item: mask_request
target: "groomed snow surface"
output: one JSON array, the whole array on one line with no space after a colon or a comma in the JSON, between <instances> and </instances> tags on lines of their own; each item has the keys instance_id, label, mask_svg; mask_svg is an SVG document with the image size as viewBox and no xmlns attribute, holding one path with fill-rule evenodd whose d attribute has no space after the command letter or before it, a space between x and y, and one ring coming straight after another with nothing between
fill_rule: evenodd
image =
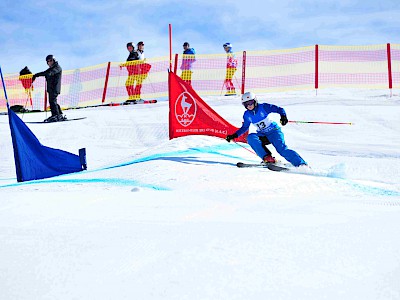
<instances>
[{"instance_id":1,"label":"groomed snow surface","mask_svg":"<svg viewBox=\"0 0 400 300\"><path fill-rule=\"evenodd\" d=\"M87 148L88 171L17 184L12 147L7 115L0 115L0 299L298 299L400 299L400 96L395 92L391 98L389 90L331 90L314 91L258 95L259 102L268 102L284 107L290 120L341 122L351 122L355 125L288 124L283 129L288 146L298 152L311 166L311 171L286 173L257 168L238 169L236 162L260 162L259 158L240 145L214 137L192 136L168 140L168 101L160 101L156 104L93 108L64 111L68 118L87 116L85 120L47 124L27 124L43 145L78 154L78 148ZM235 126L240 127L244 109L240 104L240 97L203 97L217 112ZM36 121L45 119L45 113L32 113L23 115L23 121ZM277 158L285 162L271 147Z\"/></svg>"}]
</instances>

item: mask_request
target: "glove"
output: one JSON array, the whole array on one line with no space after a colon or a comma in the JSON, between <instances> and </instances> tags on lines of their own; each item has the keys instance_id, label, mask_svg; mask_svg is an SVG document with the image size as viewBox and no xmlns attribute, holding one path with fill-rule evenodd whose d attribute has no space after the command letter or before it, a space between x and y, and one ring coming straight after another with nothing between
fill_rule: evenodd
<instances>
[{"instance_id":1,"label":"glove","mask_svg":"<svg viewBox=\"0 0 400 300\"><path fill-rule=\"evenodd\" d=\"M285 126L288 122L287 116L285 115L281 115L280 124L281 122L282 126Z\"/></svg>"},{"instance_id":2,"label":"glove","mask_svg":"<svg viewBox=\"0 0 400 300\"><path fill-rule=\"evenodd\" d=\"M225 139L229 142L234 139L238 137L239 136L235 133L231 135L227 135Z\"/></svg>"}]
</instances>

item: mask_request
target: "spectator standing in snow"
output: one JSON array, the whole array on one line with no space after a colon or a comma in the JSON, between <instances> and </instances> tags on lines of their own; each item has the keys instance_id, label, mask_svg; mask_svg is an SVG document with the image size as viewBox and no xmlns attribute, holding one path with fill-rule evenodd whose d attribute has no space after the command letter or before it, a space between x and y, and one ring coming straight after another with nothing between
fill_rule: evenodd
<instances>
[{"instance_id":1,"label":"spectator standing in snow","mask_svg":"<svg viewBox=\"0 0 400 300\"><path fill-rule=\"evenodd\" d=\"M145 46L143 41L141 41L137 43L138 62L137 69L137 73L134 79L135 79L136 84L134 92L134 100L142 100L141 97L141 92L143 81L146 79L151 68L151 65L145 62L144 46Z\"/></svg>"},{"instance_id":2,"label":"spectator standing in snow","mask_svg":"<svg viewBox=\"0 0 400 300\"><path fill-rule=\"evenodd\" d=\"M139 55L137 51L135 51L134 47L132 42L128 42L126 46L129 53L127 60L126 58L126 63L122 64L120 64L120 69L122 69L122 67L126 67L126 68L128 72L128 77L125 83L126 88L128 95L128 100L130 101L134 101L135 99L134 87L135 79L135 73L137 73L137 62L135 62L139 59Z\"/></svg>"},{"instance_id":3,"label":"spectator standing in snow","mask_svg":"<svg viewBox=\"0 0 400 300\"><path fill-rule=\"evenodd\" d=\"M145 60L144 47L144 43L145 42L141 41L137 43L137 50L138 56L138 60L143 60L143 61Z\"/></svg>"},{"instance_id":4,"label":"spectator standing in snow","mask_svg":"<svg viewBox=\"0 0 400 300\"><path fill-rule=\"evenodd\" d=\"M246 92L242 97L242 103L246 109L243 116L243 123L241 128L231 135L227 135L226 140L229 142L248 131L250 124L254 124L257 128L256 133L252 133L248 135L247 140L248 143L260 158L266 163L272 163L277 162L265 146L265 143L271 143L275 148L279 154L296 167L307 164L299 154L286 146L284 136L279 126L267 116L271 113L278 113L280 116L280 122L284 127L288 122L285 110L283 108L267 103L258 104L258 102L255 94L251 92Z\"/></svg>"},{"instance_id":5,"label":"spectator standing in snow","mask_svg":"<svg viewBox=\"0 0 400 300\"><path fill-rule=\"evenodd\" d=\"M61 108L57 102L57 98L61 91L61 86L62 68L56 60L52 54L46 56L46 62L49 68L45 71L34 74L32 78L32 82L38 77L44 76L46 80L48 96L49 96L49 101L51 113L51 116L44 121L47 122L52 122L63 121L67 119L62 113Z\"/></svg>"},{"instance_id":6,"label":"spectator standing in snow","mask_svg":"<svg viewBox=\"0 0 400 300\"><path fill-rule=\"evenodd\" d=\"M151 68L151 64L145 63L144 42L140 41L137 45L137 49L135 52L132 42L127 44L127 48L130 54L129 55L126 63L120 65L120 68L126 67L128 71L128 78L125 84L129 97L127 103L131 102L135 102L141 100L141 90L143 81L146 79Z\"/></svg>"},{"instance_id":7,"label":"spectator standing in snow","mask_svg":"<svg viewBox=\"0 0 400 300\"><path fill-rule=\"evenodd\" d=\"M232 81L232 79L237 69L237 60L232 50L232 44L228 42L224 44L223 45L224 49L227 54L226 75L224 84L225 84L227 91L225 95L225 96L236 95L236 93L234 85Z\"/></svg>"},{"instance_id":8,"label":"spectator standing in snow","mask_svg":"<svg viewBox=\"0 0 400 300\"><path fill-rule=\"evenodd\" d=\"M188 42L184 42L183 47L184 51L183 52L182 63L180 68L182 71L181 75L181 79L183 80L190 85L191 85L192 75L193 71L192 70L192 65L195 61L195 50L194 48L190 48L190 44Z\"/></svg>"}]
</instances>

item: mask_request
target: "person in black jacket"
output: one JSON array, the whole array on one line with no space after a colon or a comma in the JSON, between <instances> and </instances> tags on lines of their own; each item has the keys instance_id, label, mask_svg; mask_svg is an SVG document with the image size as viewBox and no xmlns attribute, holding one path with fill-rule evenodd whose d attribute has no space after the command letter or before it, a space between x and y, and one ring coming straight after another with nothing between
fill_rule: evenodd
<instances>
[{"instance_id":1,"label":"person in black jacket","mask_svg":"<svg viewBox=\"0 0 400 300\"><path fill-rule=\"evenodd\" d=\"M120 64L120 69L122 69L122 67L126 67L126 68L128 72L128 77L125 83L126 88L128 95L128 102L134 101L138 100L135 93L135 83L137 75L139 72L140 67L139 66L139 55L137 51L135 49L132 42L128 42L126 46L129 53L129 55L127 59L126 58L126 63Z\"/></svg>"},{"instance_id":2,"label":"person in black jacket","mask_svg":"<svg viewBox=\"0 0 400 300\"><path fill-rule=\"evenodd\" d=\"M33 81L38 77L45 76L47 85L47 90L49 97L49 101L51 112L51 116L44 121L47 122L51 122L62 121L67 118L63 115L60 107L57 103L57 98L61 91L61 85L62 69L52 54L46 56L46 61L49 67L46 71L40 72L33 75L32 80Z\"/></svg>"}]
</instances>

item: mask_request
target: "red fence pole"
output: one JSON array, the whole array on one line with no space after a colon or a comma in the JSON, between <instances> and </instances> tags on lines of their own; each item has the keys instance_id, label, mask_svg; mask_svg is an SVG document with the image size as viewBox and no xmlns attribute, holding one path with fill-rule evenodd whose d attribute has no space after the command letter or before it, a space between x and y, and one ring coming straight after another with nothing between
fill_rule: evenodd
<instances>
[{"instance_id":1,"label":"red fence pole","mask_svg":"<svg viewBox=\"0 0 400 300\"><path fill-rule=\"evenodd\" d=\"M243 55L242 72L242 82L241 93L244 94L245 92L245 83L246 75L245 77L246 69L246 51L243 51Z\"/></svg>"},{"instance_id":2,"label":"red fence pole","mask_svg":"<svg viewBox=\"0 0 400 300\"><path fill-rule=\"evenodd\" d=\"M391 91L392 87L392 76L391 59L391 50L390 43L387 43L387 53L388 69L388 82L389 88Z\"/></svg>"},{"instance_id":3,"label":"red fence pole","mask_svg":"<svg viewBox=\"0 0 400 300\"><path fill-rule=\"evenodd\" d=\"M315 88L317 91L319 84L319 77L318 79L319 71L319 48L317 43L315 46Z\"/></svg>"},{"instance_id":4,"label":"red fence pole","mask_svg":"<svg viewBox=\"0 0 400 300\"><path fill-rule=\"evenodd\" d=\"M177 68L178 58L178 54L175 54L174 70L174 73L177 74Z\"/></svg>"},{"instance_id":5,"label":"red fence pole","mask_svg":"<svg viewBox=\"0 0 400 300\"><path fill-rule=\"evenodd\" d=\"M107 89L109 77L110 69L111 62L108 62L108 64L106 74L105 80L103 93L102 98L102 103L104 103L105 102Z\"/></svg>"}]
</instances>

